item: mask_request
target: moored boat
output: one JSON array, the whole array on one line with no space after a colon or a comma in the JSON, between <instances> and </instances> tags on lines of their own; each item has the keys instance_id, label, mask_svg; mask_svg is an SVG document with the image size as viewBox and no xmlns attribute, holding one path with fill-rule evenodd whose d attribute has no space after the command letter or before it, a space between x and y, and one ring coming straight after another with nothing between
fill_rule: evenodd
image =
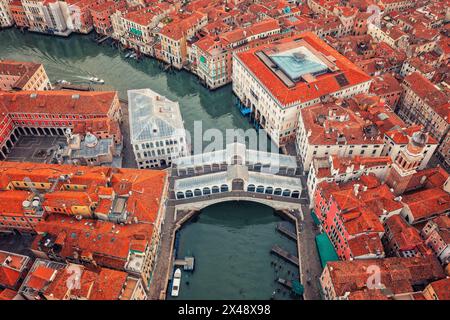
<instances>
[{"instance_id":1,"label":"moored boat","mask_svg":"<svg viewBox=\"0 0 450 320\"><path fill-rule=\"evenodd\" d=\"M178 268L177 268L174 273L172 289L171 294L173 297L177 297L179 294L180 287L181 281L181 270Z\"/></svg>"}]
</instances>

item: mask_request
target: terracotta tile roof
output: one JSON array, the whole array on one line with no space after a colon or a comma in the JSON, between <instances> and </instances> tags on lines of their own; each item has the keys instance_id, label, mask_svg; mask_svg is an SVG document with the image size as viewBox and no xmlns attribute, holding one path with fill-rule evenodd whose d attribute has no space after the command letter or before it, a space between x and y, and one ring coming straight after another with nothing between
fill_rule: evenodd
<instances>
[{"instance_id":1,"label":"terracotta tile roof","mask_svg":"<svg viewBox=\"0 0 450 320\"><path fill-rule=\"evenodd\" d=\"M348 297L348 300L389 300L387 296L383 294L381 290L377 289L364 289L362 290L352 291Z\"/></svg>"},{"instance_id":2,"label":"terracotta tile roof","mask_svg":"<svg viewBox=\"0 0 450 320\"><path fill-rule=\"evenodd\" d=\"M355 238L348 240L348 244L351 251L353 258L358 257L366 255L379 255L383 253L384 249L379 236L375 235L362 235Z\"/></svg>"},{"instance_id":3,"label":"terracotta tile roof","mask_svg":"<svg viewBox=\"0 0 450 320\"><path fill-rule=\"evenodd\" d=\"M28 200L32 197L32 193L25 191L15 190L13 191L0 191L0 216L6 215L11 216L19 216L23 217L24 214L23 205L22 206L23 201Z\"/></svg>"},{"instance_id":4,"label":"terracotta tile roof","mask_svg":"<svg viewBox=\"0 0 450 320\"><path fill-rule=\"evenodd\" d=\"M313 158L313 165L316 171L316 176L320 178L329 177L333 177L351 172L365 169L373 167L377 167L382 166L387 167L392 163L392 159L388 156L384 157L366 157L356 156L352 158L350 157L342 157L338 155L332 155L327 157L317 157Z\"/></svg>"},{"instance_id":5,"label":"terracotta tile roof","mask_svg":"<svg viewBox=\"0 0 450 320\"><path fill-rule=\"evenodd\" d=\"M33 196L31 192L20 190L5 190L12 181L24 181L27 177L34 183L50 183L53 187L54 179L66 175L68 180L58 183L52 193L43 193L44 207L67 208L68 210L72 206L90 206L99 202L99 189L102 193L109 184L108 195L112 197L111 191L114 190L115 195L125 197L128 215L128 223L152 223L156 220L162 200L164 188L166 184L167 172L160 170L112 169L105 167L94 167L29 163L14 163L2 161L0 165L0 214L16 214L22 216L23 212L22 204L24 200L30 200ZM66 189L63 185L85 186L70 190ZM104 201L103 206L108 204Z\"/></svg>"},{"instance_id":6,"label":"terracotta tile roof","mask_svg":"<svg viewBox=\"0 0 450 320\"><path fill-rule=\"evenodd\" d=\"M107 115L114 101L117 97L117 92L113 91L98 92L62 91L22 91L13 93L5 92L0 92L0 106L12 113L38 113L80 115Z\"/></svg>"},{"instance_id":7,"label":"terracotta tile roof","mask_svg":"<svg viewBox=\"0 0 450 320\"><path fill-rule=\"evenodd\" d=\"M446 278L430 283L430 284L437 296L438 296L439 300L450 300L450 278Z\"/></svg>"},{"instance_id":8,"label":"terracotta tile roof","mask_svg":"<svg viewBox=\"0 0 450 320\"><path fill-rule=\"evenodd\" d=\"M5 290L0 290L0 300L12 300L16 297L17 293L18 292L10 289L3 289Z\"/></svg>"},{"instance_id":9,"label":"terracotta tile roof","mask_svg":"<svg viewBox=\"0 0 450 320\"><path fill-rule=\"evenodd\" d=\"M415 192L411 194L403 195L402 202L407 205L411 213L415 220L431 218L434 215L439 215L449 211L450 209L450 194L446 192L440 187L437 187Z\"/></svg>"},{"instance_id":10,"label":"terracotta tile roof","mask_svg":"<svg viewBox=\"0 0 450 320\"><path fill-rule=\"evenodd\" d=\"M139 25L144 26L151 24L156 16L154 12L148 8L142 8L142 9L134 11L127 13L124 17L125 19L133 22Z\"/></svg>"},{"instance_id":11,"label":"terracotta tile roof","mask_svg":"<svg viewBox=\"0 0 450 320\"><path fill-rule=\"evenodd\" d=\"M15 287L21 275L19 271L6 267L2 265L1 267L0 265L0 285L8 287Z\"/></svg>"},{"instance_id":12,"label":"terracotta tile roof","mask_svg":"<svg viewBox=\"0 0 450 320\"><path fill-rule=\"evenodd\" d=\"M324 196L327 200L331 198L337 205L344 223L345 228L349 235L357 235L365 233L380 233L384 232L384 228L379 219L381 215L399 210L403 207L401 203L394 200L395 196L386 184L380 184L379 180L372 174L361 176L359 180L340 184L334 183L329 183L326 181L319 183L318 189ZM357 189L357 193L355 195L355 189Z\"/></svg>"},{"instance_id":13,"label":"terracotta tile roof","mask_svg":"<svg viewBox=\"0 0 450 320\"><path fill-rule=\"evenodd\" d=\"M342 296L347 292L352 292L367 289L367 285L368 277L373 273L368 271L369 266L379 266L381 274L381 283L394 294L409 293L414 291L412 286L418 284L425 282L441 279L445 277L443 270L436 258L432 256L426 257L400 258L366 259L362 260L344 261L328 262L327 267L329 268L333 285L337 296Z\"/></svg>"},{"instance_id":14,"label":"terracotta tile roof","mask_svg":"<svg viewBox=\"0 0 450 320\"><path fill-rule=\"evenodd\" d=\"M177 41L184 37L187 31L197 25L201 19L203 19L205 15L198 12L195 12L190 15L186 17L182 18L178 18L173 21L165 26L160 30L160 34L169 38Z\"/></svg>"},{"instance_id":15,"label":"terracotta tile roof","mask_svg":"<svg viewBox=\"0 0 450 320\"><path fill-rule=\"evenodd\" d=\"M263 45L237 54L238 58L256 77L283 105L288 105L293 103L309 101L330 93L342 90L343 88L366 82L371 80L369 76L363 72L352 63L333 49L311 32L305 32L299 36L283 39L273 44ZM296 39L302 39L316 50L327 56L331 56L336 59L335 64L341 71L318 76L312 83L298 82L293 88L289 88L255 55L257 51L272 49L295 45ZM344 74L347 79L349 84L342 87L337 81L335 77L339 73Z\"/></svg>"},{"instance_id":16,"label":"terracotta tile roof","mask_svg":"<svg viewBox=\"0 0 450 320\"><path fill-rule=\"evenodd\" d=\"M423 101L428 105L437 113L449 123L450 123L450 105L449 98L443 92L438 89L426 78L417 72L414 72L404 78L404 83Z\"/></svg>"},{"instance_id":17,"label":"terracotta tile roof","mask_svg":"<svg viewBox=\"0 0 450 320\"><path fill-rule=\"evenodd\" d=\"M22 62L10 60L0 60L0 75L14 76L18 77L12 88L22 89L28 82L42 65L43 64L39 64L31 62Z\"/></svg>"},{"instance_id":18,"label":"terracotta tile roof","mask_svg":"<svg viewBox=\"0 0 450 320\"><path fill-rule=\"evenodd\" d=\"M409 143L410 138L412 137L413 133L421 131L424 127L420 125L412 125L406 128L400 128L388 131L385 134L397 144L405 145ZM427 144L438 144L438 141L430 135L428 133L427 138Z\"/></svg>"},{"instance_id":19,"label":"terracotta tile roof","mask_svg":"<svg viewBox=\"0 0 450 320\"><path fill-rule=\"evenodd\" d=\"M394 93L401 92L402 88L400 84L397 80L393 75L389 73L382 74L384 75L374 77L370 88L370 92L379 95L385 95L390 93Z\"/></svg>"},{"instance_id":20,"label":"terracotta tile roof","mask_svg":"<svg viewBox=\"0 0 450 320\"><path fill-rule=\"evenodd\" d=\"M440 216L433 219L433 222L435 222L439 228L447 229L450 230L450 217L443 215L445 216Z\"/></svg>"},{"instance_id":21,"label":"terracotta tile roof","mask_svg":"<svg viewBox=\"0 0 450 320\"><path fill-rule=\"evenodd\" d=\"M384 228L382 224L381 224L377 215L370 211L356 210L346 213L340 215L343 219L345 228L349 235L357 235L368 232L375 233L380 233L384 232ZM376 245L373 246L376 247Z\"/></svg>"},{"instance_id":22,"label":"terracotta tile roof","mask_svg":"<svg viewBox=\"0 0 450 320\"><path fill-rule=\"evenodd\" d=\"M420 235L418 230L411 226L407 224L403 217L399 215L394 215L387 219L385 223L386 228L389 230L389 242L393 244L397 250L403 251L416 250L420 254L425 255L432 254L431 250L427 248L422 239Z\"/></svg>"},{"instance_id":23,"label":"terracotta tile roof","mask_svg":"<svg viewBox=\"0 0 450 320\"><path fill-rule=\"evenodd\" d=\"M348 168L352 167L354 169L351 171L360 170L362 167L367 168L381 166L386 166L392 163L392 159L388 156L384 157L368 157L356 156L352 158L348 157L341 157L338 155L331 155L332 160L333 170L337 170L341 173L345 173Z\"/></svg>"},{"instance_id":24,"label":"terracotta tile roof","mask_svg":"<svg viewBox=\"0 0 450 320\"><path fill-rule=\"evenodd\" d=\"M43 294L54 299L67 299L69 298L95 300L118 300L128 275L126 272L119 271L103 268L97 268L101 270L90 270L80 265L74 265L82 270L80 281L80 287L69 290L66 283L68 279L72 274L65 269L59 270L55 278L45 290ZM71 264L66 267L70 268Z\"/></svg>"},{"instance_id":25,"label":"terracotta tile roof","mask_svg":"<svg viewBox=\"0 0 450 320\"><path fill-rule=\"evenodd\" d=\"M137 239L150 241L153 230L153 226L149 224L116 225L111 222L99 220L89 220L84 219L80 221L75 219L57 215L51 215L47 220L42 222L37 225L36 230L39 234L33 242L32 248L36 250L47 250L40 244L47 236L53 236L55 240L60 246L59 256L64 257L73 257L77 255L90 256L99 264L110 268L123 269L127 260L128 256L133 240Z\"/></svg>"},{"instance_id":26,"label":"terracotta tile roof","mask_svg":"<svg viewBox=\"0 0 450 320\"><path fill-rule=\"evenodd\" d=\"M31 288L37 291L39 291L43 290L45 286L46 286L50 283L57 271L54 269L49 267L43 266L38 266L34 271L30 272L28 280L25 284L27 288L28 287Z\"/></svg>"},{"instance_id":27,"label":"terracotta tile roof","mask_svg":"<svg viewBox=\"0 0 450 320\"><path fill-rule=\"evenodd\" d=\"M406 192L413 190L426 188L425 189L435 188L438 187L441 188L450 175L441 167L437 167L433 168L429 168L416 172L410 180L406 189Z\"/></svg>"},{"instance_id":28,"label":"terracotta tile roof","mask_svg":"<svg viewBox=\"0 0 450 320\"><path fill-rule=\"evenodd\" d=\"M346 145L358 145L383 144L384 133L398 126L404 126L404 122L378 97L364 94L361 94L349 99L320 104L304 108L300 110L305 130L308 134L308 142L312 145L334 145L345 142Z\"/></svg>"}]
</instances>

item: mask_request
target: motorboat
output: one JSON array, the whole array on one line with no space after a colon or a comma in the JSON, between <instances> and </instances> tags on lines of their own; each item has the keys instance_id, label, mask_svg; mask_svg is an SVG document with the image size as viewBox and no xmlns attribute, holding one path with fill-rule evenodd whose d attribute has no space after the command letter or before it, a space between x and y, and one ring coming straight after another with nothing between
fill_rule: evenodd
<instances>
[{"instance_id":1,"label":"motorboat","mask_svg":"<svg viewBox=\"0 0 450 320\"><path fill-rule=\"evenodd\" d=\"M63 79L62 80L58 80L57 79L56 84L66 85L70 85L71 84L70 82Z\"/></svg>"},{"instance_id":2,"label":"motorboat","mask_svg":"<svg viewBox=\"0 0 450 320\"><path fill-rule=\"evenodd\" d=\"M96 77L90 77L87 79L91 82L99 84L104 84L105 82L104 80Z\"/></svg>"},{"instance_id":3,"label":"motorboat","mask_svg":"<svg viewBox=\"0 0 450 320\"><path fill-rule=\"evenodd\" d=\"M172 289L171 294L171 296L176 297L179 295L180 286L181 282L181 270L178 268L177 268L174 273Z\"/></svg>"}]
</instances>

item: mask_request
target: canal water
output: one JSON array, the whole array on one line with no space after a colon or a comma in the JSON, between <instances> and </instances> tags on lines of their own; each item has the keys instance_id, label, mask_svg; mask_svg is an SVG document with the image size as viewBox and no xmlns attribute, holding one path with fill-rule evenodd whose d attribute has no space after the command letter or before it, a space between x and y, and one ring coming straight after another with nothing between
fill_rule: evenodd
<instances>
[{"instance_id":1,"label":"canal water","mask_svg":"<svg viewBox=\"0 0 450 320\"><path fill-rule=\"evenodd\" d=\"M105 89L110 88L118 91L121 98L127 98L127 90L132 89L150 88L171 100L179 102L186 129L193 133L194 120L202 120L203 129L216 128L223 132L228 128L240 128L245 130L251 127L248 120L241 115L234 102L231 85L214 91L210 91L201 85L195 76L185 71L168 73L161 70L159 62L153 59L146 58L138 62L133 59L124 59L124 53L107 44L98 45L87 36L74 34L67 38L49 36L29 32L23 33L16 29L7 29L0 32L0 58L39 62L43 64L51 81L63 79L76 84L88 84L86 78L94 76L105 80Z\"/></svg>"},{"instance_id":2,"label":"canal water","mask_svg":"<svg viewBox=\"0 0 450 320\"><path fill-rule=\"evenodd\" d=\"M290 279L292 273L298 273L298 269L285 263L269 253L272 245L277 244L293 253L297 253L295 243L281 235L275 229L276 225L281 219L275 215L272 209L263 205L241 202L229 202L205 208L195 221L185 226L180 233L179 257L194 253L196 260L195 273L183 273L180 298L189 299L270 299L274 291L281 290L275 294L275 299L289 299L289 294L274 280L279 276ZM216 128L223 131L228 128L245 130L251 127L247 119L242 116L234 104L231 85L211 92L198 83L196 77L184 71L180 72L166 73L161 70L158 62L152 59L145 59L139 63L134 60L124 59L124 54L109 45L97 45L86 36L72 35L68 38L61 38L29 33L23 34L15 29L0 30L0 59L11 59L43 63L51 82L64 79L75 84L86 84L86 77L95 76L105 80L107 88L118 90L121 97L126 98L127 89L150 88L171 99L179 102L186 129L192 132L194 120L202 120L203 129Z\"/></svg>"},{"instance_id":3,"label":"canal water","mask_svg":"<svg viewBox=\"0 0 450 320\"><path fill-rule=\"evenodd\" d=\"M178 258L193 255L195 259L195 268L194 272L183 271L179 299L270 299L275 291L274 299L291 299L290 292L274 281L279 277L290 280L298 276L298 268L285 262L270 253L272 246L276 244L296 255L297 250L295 241L288 239L276 231L276 226L282 219L274 213L273 209L264 205L248 202L226 202L205 208L194 221L184 226L181 231Z\"/></svg>"}]
</instances>

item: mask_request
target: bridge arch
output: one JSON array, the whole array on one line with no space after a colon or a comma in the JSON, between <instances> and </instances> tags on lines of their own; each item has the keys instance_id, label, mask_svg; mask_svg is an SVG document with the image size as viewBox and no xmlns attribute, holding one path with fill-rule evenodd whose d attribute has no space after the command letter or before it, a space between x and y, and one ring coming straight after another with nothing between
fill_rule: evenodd
<instances>
[{"instance_id":1,"label":"bridge arch","mask_svg":"<svg viewBox=\"0 0 450 320\"><path fill-rule=\"evenodd\" d=\"M300 210L301 203L293 201L286 201L283 199L268 199L264 197L254 197L250 194L247 196L235 196L232 192L228 192L226 196L218 198L212 199L207 198L205 199L196 198L200 201L184 202L187 200L180 200L181 203L175 203L175 208L178 210L187 210L200 211L207 207L220 203L226 202L241 201L252 202L262 204L272 208L273 209L278 211L291 210ZM195 198L189 198L192 199L197 199Z\"/></svg>"}]
</instances>

